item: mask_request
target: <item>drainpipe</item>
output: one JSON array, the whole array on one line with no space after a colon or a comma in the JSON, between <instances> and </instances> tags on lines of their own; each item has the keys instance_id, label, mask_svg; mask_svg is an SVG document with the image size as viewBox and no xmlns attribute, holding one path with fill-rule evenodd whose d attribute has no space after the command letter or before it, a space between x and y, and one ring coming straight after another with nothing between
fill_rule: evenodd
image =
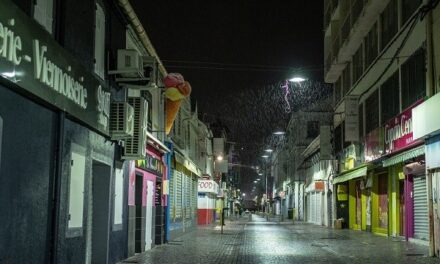
<instances>
[{"instance_id":1,"label":"drainpipe","mask_svg":"<svg viewBox=\"0 0 440 264\"><path fill-rule=\"evenodd\" d=\"M430 10L426 16L426 22L427 55L427 68L426 77L427 83L426 90L426 94L428 98L434 95L434 89L435 89L434 85L433 60L434 60L433 55L434 54L433 49L433 10ZM427 4L429 5L431 1L427 0Z\"/></svg>"},{"instance_id":2,"label":"drainpipe","mask_svg":"<svg viewBox=\"0 0 440 264\"><path fill-rule=\"evenodd\" d=\"M120 6L130 22L132 27L133 27L135 32L143 45L149 54L157 59L159 65L159 69L162 75L165 76L167 75L167 72L157 53L150 40L147 34L138 17L130 4L129 0L118 0L119 6Z\"/></svg>"}]
</instances>

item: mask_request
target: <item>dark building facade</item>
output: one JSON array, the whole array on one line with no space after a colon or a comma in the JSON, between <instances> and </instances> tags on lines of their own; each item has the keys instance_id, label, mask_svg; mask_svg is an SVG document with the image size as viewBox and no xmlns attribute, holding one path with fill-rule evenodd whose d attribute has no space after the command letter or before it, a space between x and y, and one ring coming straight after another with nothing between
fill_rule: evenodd
<instances>
[{"instance_id":1,"label":"dark building facade","mask_svg":"<svg viewBox=\"0 0 440 264\"><path fill-rule=\"evenodd\" d=\"M128 189L128 163L121 160L121 147L110 139L109 126L110 95L120 89L107 75L106 69L116 63L117 50L125 48L127 22L114 1L57 0L21 0L13 1L5 0L0 2L0 115L0 216L0 263L48 263L115 263L127 257L127 237L128 201L124 191Z\"/></svg>"}]
</instances>

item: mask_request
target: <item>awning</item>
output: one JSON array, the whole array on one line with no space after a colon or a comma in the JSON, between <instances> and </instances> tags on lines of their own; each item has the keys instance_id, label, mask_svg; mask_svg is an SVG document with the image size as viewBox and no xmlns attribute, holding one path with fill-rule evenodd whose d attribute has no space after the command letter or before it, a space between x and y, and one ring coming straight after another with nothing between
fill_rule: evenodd
<instances>
[{"instance_id":1,"label":"awning","mask_svg":"<svg viewBox=\"0 0 440 264\"><path fill-rule=\"evenodd\" d=\"M422 145L417 147L403 152L397 155L391 157L387 159L382 162L383 167L388 167L405 161L425 154L425 145Z\"/></svg>"},{"instance_id":2,"label":"awning","mask_svg":"<svg viewBox=\"0 0 440 264\"><path fill-rule=\"evenodd\" d=\"M333 184L335 184L348 181L352 179L353 179L365 176L367 175L367 165L363 165L362 167L356 168L346 172L341 173L340 175L333 179Z\"/></svg>"},{"instance_id":3,"label":"awning","mask_svg":"<svg viewBox=\"0 0 440 264\"><path fill-rule=\"evenodd\" d=\"M158 149L159 151L163 153L167 153L171 152L169 148L164 145L161 141L157 139L154 135L147 131L147 138L148 144L149 144L154 147Z\"/></svg>"}]
</instances>

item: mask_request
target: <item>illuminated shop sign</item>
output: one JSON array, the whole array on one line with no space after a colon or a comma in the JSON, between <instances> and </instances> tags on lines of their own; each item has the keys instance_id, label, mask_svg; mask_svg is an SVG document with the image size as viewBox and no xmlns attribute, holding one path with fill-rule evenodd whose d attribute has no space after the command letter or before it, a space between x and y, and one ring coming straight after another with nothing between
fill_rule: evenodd
<instances>
[{"instance_id":1,"label":"illuminated shop sign","mask_svg":"<svg viewBox=\"0 0 440 264\"><path fill-rule=\"evenodd\" d=\"M159 176L162 176L164 171L164 166L162 161L153 157L149 155L146 156L148 157L144 160L138 160L136 161L136 165L137 167L153 173Z\"/></svg>"},{"instance_id":2,"label":"illuminated shop sign","mask_svg":"<svg viewBox=\"0 0 440 264\"><path fill-rule=\"evenodd\" d=\"M48 33L35 21L30 18L11 2L7 0L2 0L0 4L0 76L15 84L10 87L17 89L25 90L75 117L106 135L109 135L110 92L107 86L91 73L84 68L81 64L54 40L52 36Z\"/></svg>"},{"instance_id":3,"label":"illuminated shop sign","mask_svg":"<svg viewBox=\"0 0 440 264\"><path fill-rule=\"evenodd\" d=\"M419 105L422 101L420 101L415 104L401 113L397 116L390 120L385 124L384 142L385 148L385 154L393 153L400 150L404 149L419 142L413 139L413 127L412 110L415 106Z\"/></svg>"}]
</instances>

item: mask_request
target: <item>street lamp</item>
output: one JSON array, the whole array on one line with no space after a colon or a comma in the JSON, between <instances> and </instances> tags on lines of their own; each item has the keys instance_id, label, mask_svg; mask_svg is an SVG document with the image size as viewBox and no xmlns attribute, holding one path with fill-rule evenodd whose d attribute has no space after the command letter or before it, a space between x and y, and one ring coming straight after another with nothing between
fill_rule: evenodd
<instances>
[{"instance_id":1,"label":"street lamp","mask_svg":"<svg viewBox=\"0 0 440 264\"><path fill-rule=\"evenodd\" d=\"M273 152L273 149L269 148L264 151L270 153Z\"/></svg>"},{"instance_id":2,"label":"street lamp","mask_svg":"<svg viewBox=\"0 0 440 264\"><path fill-rule=\"evenodd\" d=\"M298 83L300 83L306 81L306 79L302 77L296 76L294 78L293 76L290 80L289 78L289 82Z\"/></svg>"},{"instance_id":3,"label":"street lamp","mask_svg":"<svg viewBox=\"0 0 440 264\"><path fill-rule=\"evenodd\" d=\"M285 133L286 132L281 130L277 130L272 133L275 135L284 135Z\"/></svg>"},{"instance_id":4,"label":"street lamp","mask_svg":"<svg viewBox=\"0 0 440 264\"><path fill-rule=\"evenodd\" d=\"M266 159L269 158L269 155L262 155L261 157Z\"/></svg>"},{"instance_id":5,"label":"street lamp","mask_svg":"<svg viewBox=\"0 0 440 264\"><path fill-rule=\"evenodd\" d=\"M222 155L218 155L220 156L217 156L217 161L222 161L223 160L223 156Z\"/></svg>"}]
</instances>

